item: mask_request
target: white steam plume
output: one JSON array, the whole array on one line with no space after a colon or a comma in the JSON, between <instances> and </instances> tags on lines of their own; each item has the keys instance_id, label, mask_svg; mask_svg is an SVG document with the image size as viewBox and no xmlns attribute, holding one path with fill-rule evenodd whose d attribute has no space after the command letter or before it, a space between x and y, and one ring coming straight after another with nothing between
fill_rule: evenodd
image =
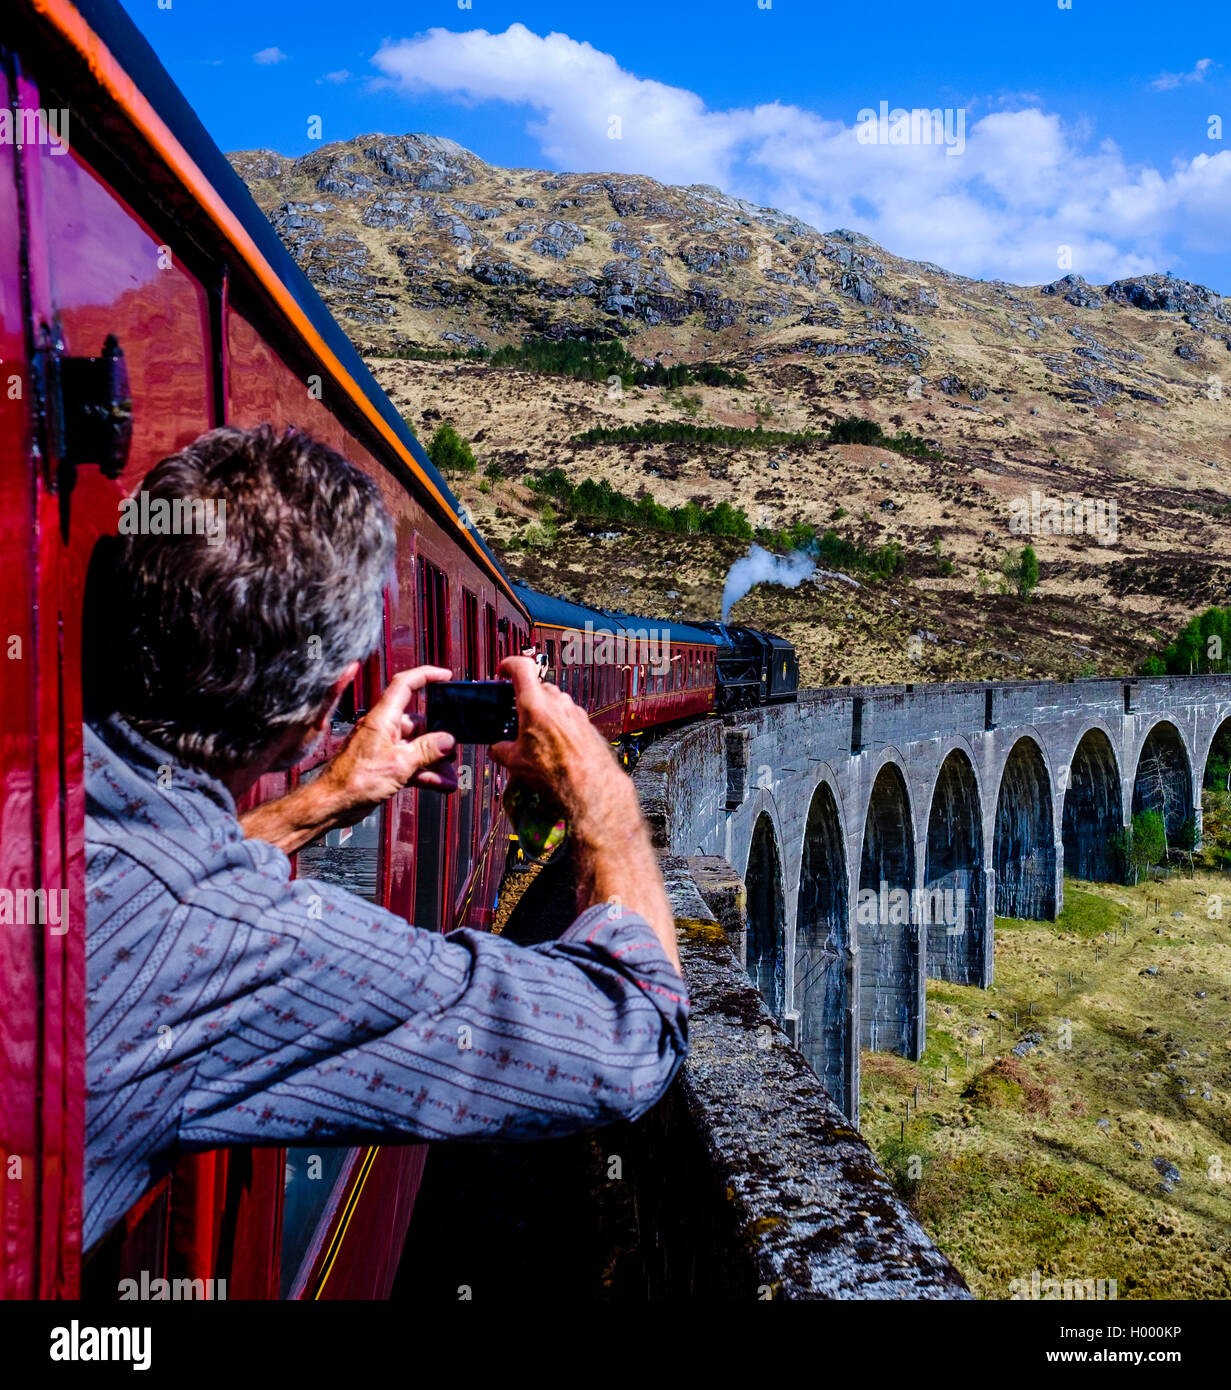
<instances>
[{"instance_id":1,"label":"white steam plume","mask_svg":"<svg viewBox=\"0 0 1231 1390\"><path fill-rule=\"evenodd\" d=\"M794 551L786 557L775 556L759 545L753 544L748 555L736 561L729 571L725 582L722 604L722 623L727 623L732 608L756 584L773 583L794 589L815 570L816 561L803 551Z\"/></svg>"}]
</instances>

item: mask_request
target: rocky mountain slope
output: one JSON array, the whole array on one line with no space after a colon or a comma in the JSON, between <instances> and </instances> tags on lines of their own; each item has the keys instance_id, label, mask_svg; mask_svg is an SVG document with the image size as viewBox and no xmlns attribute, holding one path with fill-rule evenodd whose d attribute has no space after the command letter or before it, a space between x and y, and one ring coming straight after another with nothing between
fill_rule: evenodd
<instances>
[{"instance_id":1,"label":"rocky mountain slope","mask_svg":"<svg viewBox=\"0 0 1231 1390\"><path fill-rule=\"evenodd\" d=\"M853 231L820 232L779 210L759 208L707 186L671 187L640 176L494 168L446 138L365 136L292 159L263 150L230 156L289 248L373 365L409 421L426 439L443 419L453 422L500 478L460 483L458 491L515 570L572 596L677 616L714 616L727 565L747 547L720 538L637 532L603 536L547 518L526 481L551 466L671 505L730 501L758 527L827 526L866 549L894 539L907 551L906 577L887 582L823 576L798 590L756 589L735 615L785 627L802 645L809 680L933 678L1131 669L1194 609L1228 596L1231 300L1166 274L1095 286L1070 273L1038 288L969 280L932 265L900 259ZM534 337L620 339L636 358L665 365L707 362L746 374L747 386L611 389L604 383L461 361L381 360L381 353L495 349ZM781 448L743 442L578 442L585 430L659 422L765 429L788 436ZM933 458L862 444L825 444L816 435L849 414L925 438ZM1039 529L1049 496L1096 501L1116 524L1098 535ZM1029 539L1039 554L1042 583L1030 601L999 593L999 563ZM1037 492L1033 535L1012 527Z\"/></svg>"}]
</instances>

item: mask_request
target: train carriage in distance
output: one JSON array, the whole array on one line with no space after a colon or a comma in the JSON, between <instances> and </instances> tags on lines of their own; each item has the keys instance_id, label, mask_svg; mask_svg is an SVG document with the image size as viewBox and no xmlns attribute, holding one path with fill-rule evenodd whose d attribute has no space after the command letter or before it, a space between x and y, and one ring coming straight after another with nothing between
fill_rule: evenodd
<instances>
[{"instance_id":1,"label":"train carriage in distance","mask_svg":"<svg viewBox=\"0 0 1231 1390\"><path fill-rule=\"evenodd\" d=\"M0 142L0 357L12 388L0 393L0 575L6 596L0 844L5 889L69 893L67 931L0 929L0 1281L0 1298L75 1296L82 1288L85 936L82 750L82 614L86 569L97 540L118 530L119 506L154 464L217 424L295 426L332 445L375 480L396 522L397 581L388 593L384 639L344 699L320 758L327 757L396 670L428 662L451 666L457 678L491 678L504 655L525 648L531 619L496 561L247 192L115 0L10 0L0 41L5 110L26 123L23 141ZM125 1277L226 1279L226 1297L378 1298L391 1287L426 1153L412 1145L330 1150L231 1149L187 1156L151 1188L87 1260L85 1291L112 1299ZM503 775L482 749L463 749L468 789L451 798L406 790L364 824L300 852L297 873L334 879L428 929L490 925L509 835L500 804ZM254 801L282 793L288 774L264 777Z\"/></svg>"},{"instance_id":2,"label":"train carriage in distance","mask_svg":"<svg viewBox=\"0 0 1231 1390\"><path fill-rule=\"evenodd\" d=\"M545 595L515 581L514 590L532 616L534 641L547 675L586 709L597 728L631 761L649 734L714 711L719 660L726 648L725 638L700 626L597 609Z\"/></svg>"}]
</instances>

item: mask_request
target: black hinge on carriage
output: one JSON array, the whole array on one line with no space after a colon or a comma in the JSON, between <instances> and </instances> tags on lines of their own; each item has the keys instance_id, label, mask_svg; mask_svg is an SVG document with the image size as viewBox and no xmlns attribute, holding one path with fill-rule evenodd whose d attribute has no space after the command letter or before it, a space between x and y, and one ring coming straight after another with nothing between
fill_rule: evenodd
<instances>
[{"instance_id":1,"label":"black hinge on carriage","mask_svg":"<svg viewBox=\"0 0 1231 1390\"><path fill-rule=\"evenodd\" d=\"M133 409L126 358L115 335L107 334L100 357L74 357L63 353L63 339L58 326L49 330L45 325L36 358L35 377L39 393L38 412L45 427L47 455L57 461L57 477L46 480L51 487L70 491L78 465L97 465L105 477L116 479L127 463L133 431Z\"/></svg>"}]
</instances>

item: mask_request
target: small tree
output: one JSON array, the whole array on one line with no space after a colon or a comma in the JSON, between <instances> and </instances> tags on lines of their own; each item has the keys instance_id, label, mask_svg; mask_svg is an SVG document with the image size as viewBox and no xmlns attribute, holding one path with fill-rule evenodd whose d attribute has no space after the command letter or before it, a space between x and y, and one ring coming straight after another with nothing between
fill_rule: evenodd
<instances>
[{"instance_id":1,"label":"small tree","mask_svg":"<svg viewBox=\"0 0 1231 1390\"><path fill-rule=\"evenodd\" d=\"M1137 775L1137 789L1143 809L1157 811L1162 827L1164 857L1170 847L1168 843L1168 826L1177 826L1184 811L1180 795L1180 778L1173 763L1164 754L1163 750L1156 747L1151 753L1140 760Z\"/></svg>"},{"instance_id":2,"label":"small tree","mask_svg":"<svg viewBox=\"0 0 1231 1390\"><path fill-rule=\"evenodd\" d=\"M1039 566L1036 554L1032 546L1027 545L1022 549L1018 578L1018 591L1020 596L1026 598L1037 587L1039 580Z\"/></svg>"},{"instance_id":3,"label":"small tree","mask_svg":"<svg viewBox=\"0 0 1231 1390\"><path fill-rule=\"evenodd\" d=\"M1165 857L1167 850L1164 820L1158 812L1147 810L1133 816L1131 838L1131 859L1134 870L1134 882L1138 881L1141 869L1161 862Z\"/></svg>"},{"instance_id":4,"label":"small tree","mask_svg":"<svg viewBox=\"0 0 1231 1390\"><path fill-rule=\"evenodd\" d=\"M477 462L469 444L460 437L453 425L446 422L438 427L428 447L428 455L434 465L443 473L473 474L477 467Z\"/></svg>"},{"instance_id":5,"label":"small tree","mask_svg":"<svg viewBox=\"0 0 1231 1390\"><path fill-rule=\"evenodd\" d=\"M1037 556L1032 547L1028 545L1019 552L1011 551L1005 554L1001 562L1001 570L1004 577L1000 585L1000 593L1008 593L1015 589L1019 597L1026 598L1038 584L1039 572Z\"/></svg>"}]
</instances>

